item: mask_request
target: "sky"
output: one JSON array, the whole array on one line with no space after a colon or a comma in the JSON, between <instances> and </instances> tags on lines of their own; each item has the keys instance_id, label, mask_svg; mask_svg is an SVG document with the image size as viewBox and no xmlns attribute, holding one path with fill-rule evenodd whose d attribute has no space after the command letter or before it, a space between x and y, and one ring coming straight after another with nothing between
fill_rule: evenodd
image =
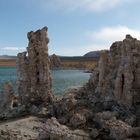
<instances>
[{"instance_id":1,"label":"sky","mask_svg":"<svg viewBox=\"0 0 140 140\"><path fill-rule=\"evenodd\" d=\"M49 29L48 33L50 41L49 46L49 53L50 55L54 53L58 55L67 56L81 56L90 51L109 49L112 43L115 41L123 40L126 34L130 34L140 40L140 0L0 0L0 55L15 55L19 52L25 51L28 45L27 32L32 30L34 31L42 28L46 25Z\"/></svg>"}]
</instances>

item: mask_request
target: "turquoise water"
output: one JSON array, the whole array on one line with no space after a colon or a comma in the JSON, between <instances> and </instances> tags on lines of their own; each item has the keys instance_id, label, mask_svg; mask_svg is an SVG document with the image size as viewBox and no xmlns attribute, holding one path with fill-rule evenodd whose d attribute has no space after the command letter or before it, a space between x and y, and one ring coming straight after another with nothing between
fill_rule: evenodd
<instances>
[{"instance_id":1,"label":"turquoise water","mask_svg":"<svg viewBox=\"0 0 140 140\"><path fill-rule=\"evenodd\" d=\"M3 84L7 81L9 81L13 83L15 91L16 89L16 71L15 67L0 67L0 90L1 92L3 88Z\"/></svg>"},{"instance_id":2,"label":"turquoise water","mask_svg":"<svg viewBox=\"0 0 140 140\"><path fill-rule=\"evenodd\" d=\"M84 73L83 70L54 70L52 71L51 71L53 83L53 90L55 95L62 95L70 88L74 87L81 86L87 82L89 78L90 74L88 73ZM2 90L3 84L3 83L7 81L11 81L13 83L15 91L16 89L16 68L14 67L0 67L0 91Z\"/></svg>"}]
</instances>

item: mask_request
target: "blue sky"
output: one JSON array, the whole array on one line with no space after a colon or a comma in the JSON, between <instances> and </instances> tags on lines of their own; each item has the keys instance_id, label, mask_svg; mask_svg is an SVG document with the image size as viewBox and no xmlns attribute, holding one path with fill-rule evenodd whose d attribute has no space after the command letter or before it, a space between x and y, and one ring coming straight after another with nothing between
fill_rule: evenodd
<instances>
[{"instance_id":1,"label":"blue sky","mask_svg":"<svg viewBox=\"0 0 140 140\"><path fill-rule=\"evenodd\" d=\"M16 55L18 52L25 51L28 44L27 36L27 32L39 29L47 25L49 29L49 36L50 40L49 47L49 53L51 54L55 53L59 55L64 55L70 56L83 55L89 51L99 50L104 49L108 49L113 42L117 40L122 40L125 36L125 34L130 34L136 38L140 39L140 1L138 0L0 0L0 55Z\"/></svg>"}]
</instances>

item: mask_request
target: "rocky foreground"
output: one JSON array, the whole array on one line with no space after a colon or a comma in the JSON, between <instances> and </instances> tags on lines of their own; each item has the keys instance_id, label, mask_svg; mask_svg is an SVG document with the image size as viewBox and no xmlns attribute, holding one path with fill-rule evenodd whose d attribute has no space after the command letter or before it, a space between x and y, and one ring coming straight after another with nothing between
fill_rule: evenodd
<instances>
[{"instance_id":1,"label":"rocky foreground","mask_svg":"<svg viewBox=\"0 0 140 140\"><path fill-rule=\"evenodd\" d=\"M33 140L37 139L37 138L39 134L39 130L38 132L39 126L40 128L43 124L42 120L36 117L29 116L28 118L28 116L24 118L21 118L10 120L6 122L1 123L0 126L0 140L18 140L16 139L21 140Z\"/></svg>"},{"instance_id":2,"label":"rocky foreground","mask_svg":"<svg viewBox=\"0 0 140 140\"><path fill-rule=\"evenodd\" d=\"M0 103L0 139L5 140L58 140L132 140L140 140L140 64L140 41L128 35L126 37L123 41L113 43L109 51L103 51L102 53L97 67L86 85L78 89L73 89L63 96L62 99L57 99L53 96L51 88L51 79L49 70L49 66L48 50L47 46L48 42L47 33L47 27L42 29L28 34L29 41L28 52L28 56L24 53L18 55L18 94L16 97L13 93L12 86L7 82L4 88L4 92L0 98L1 102Z\"/></svg>"}]
</instances>

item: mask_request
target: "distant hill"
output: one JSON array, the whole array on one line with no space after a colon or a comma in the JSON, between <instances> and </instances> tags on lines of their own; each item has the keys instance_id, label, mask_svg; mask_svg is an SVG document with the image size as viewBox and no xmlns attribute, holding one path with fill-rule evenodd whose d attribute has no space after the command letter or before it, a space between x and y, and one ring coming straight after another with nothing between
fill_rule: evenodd
<instances>
[{"instance_id":1,"label":"distant hill","mask_svg":"<svg viewBox=\"0 0 140 140\"><path fill-rule=\"evenodd\" d=\"M98 60L98 57L91 57L77 56L59 56L62 61L81 61L94 60Z\"/></svg>"},{"instance_id":2,"label":"distant hill","mask_svg":"<svg viewBox=\"0 0 140 140\"><path fill-rule=\"evenodd\" d=\"M90 57L91 59L91 57L95 58L99 58L100 56L100 52L102 51L92 51L87 53L82 57Z\"/></svg>"},{"instance_id":3,"label":"distant hill","mask_svg":"<svg viewBox=\"0 0 140 140\"><path fill-rule=\"evenodd\" d=\"M16 59L16 56L12 56L4 55L0 55L0 59Z\"/></svg>"}]
</instances>

